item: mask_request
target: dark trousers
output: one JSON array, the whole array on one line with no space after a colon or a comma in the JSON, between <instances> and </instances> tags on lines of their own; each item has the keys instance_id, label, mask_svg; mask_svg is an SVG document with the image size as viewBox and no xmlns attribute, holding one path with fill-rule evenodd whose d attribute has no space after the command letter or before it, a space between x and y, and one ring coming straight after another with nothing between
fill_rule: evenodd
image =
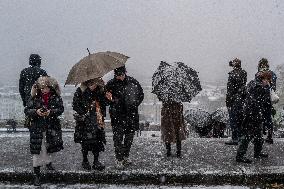
<instances>
[{"instance_id":1,"label":"dark trousers","mask_svg":"<svg viewBox=\"0 0 284 189\"><path fill-rule=\"evenodd\" d=\"M254 134L250 135L246 133L240 139L240 144L237 151L237 157L240 158L244 157L245 153L246 154L248 146L250 142L253 138L254 150L254 155L257 156L261 153L263 145L263 140L264 142L262 135L262 130L260 127L260 129L255 131Z\"/></svg>"},{"instance_id":2,"label":"dark trousers","mask_svg":"<svg viewBox=\"0 0 284 189\"><path fill-rule=\"evenodd\" d=\"M240 137L241 137L241 126L243 118L243 107L242 103L235 103L232 107L228 108L229 118L230 125L232 133L232 140L236 142L238 142Z\"/></svg>"},{"instance_id":3,"label":"dark trousers","mask_svg":"<svg viewBox=\"0 0 284 189\"><path fill-rule=\"evenodd\" d=\"M273 125L272 116L272 112L270 108L266 108L264 111L263 115L264 117L263 122L263 126L264 128L263 129L268 132L267 138L272 138L273 132Z\"/></svg>"},{"instance_id":4,"label":"dark trousers","mask_svg":"<svg viewBox=\"0 0 284 189\"><path fill-rule=\"evenodd\" d=\"M176 152L179 157L181 154L181 141L179 132L179 128L176 127L175 129L176 137L176 147L177 151ZM171 153L171 143L166 142L165 144L167 151L167 155L168 157Z\"/></svg>"},{"instance_id":5,"label":"dark trousers","mask_svg":"<svg viewBox=\"0 0 284 189\"><path fill-rule=\"evenodd\" d=\"M115 151L116 160L121 161L124 159L129 157L130 150L132 145L135 133L135 131L130 129L127 129L127 123L124 121L117 123L112 125L113 134L113 138Z\"/></svg>"},{"instance_id":6,"label":"dark trousers","mask_svg":"<svg viewBox=\"0 0 284 189\"><path fill-rule=\"evenodd\" d=\"M88 152L91 150L87 150L89 149L83 144L80 146L82 147L81 151L83 156L83 162L88 162ZM99 151L95 150L94 148L93 150L90 151L93 153L94 158L94 162L97 162L99 157Z\"/></svg>"}]
</instances>

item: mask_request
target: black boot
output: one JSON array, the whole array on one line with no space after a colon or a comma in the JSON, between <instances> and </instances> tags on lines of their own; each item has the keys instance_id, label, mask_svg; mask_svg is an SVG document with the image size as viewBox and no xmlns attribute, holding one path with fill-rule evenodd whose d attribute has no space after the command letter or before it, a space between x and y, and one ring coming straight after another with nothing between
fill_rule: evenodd
<instances>
[{"instance_id":1,"label":"black boot","mask_svg":"<svg viewBox=\"0 0 284 189\"><path fill-rule=\"evenodd\" d=\"M87 158L88 154L88 152L89 151L82 149L83 160L82 164L82 168L86 170L91 170L91 166L88 160L88 156Z\"/></svg>"},{"instance_id":2,"label":"black boot","mask_svg":"<svg viewBox=\"0 0 284 189\"><path fill-rule=\"evenodd\" d=\"M236 161L242 163L246 163L250 164L253 162L251 160L244 157L238 157L237 155L236 160Z\"/></svg>"},{"instance_id":3,"label":"black boot","mask_svg":"<svg viewBox=\"0 0 284 189\"><path fill-rule=\"evenodd\" d=\"M105 166L100 162L99 161L99 153L95 152L93 152L94 156L94 160L92 168L95 170L101 171L105 169Z\"/></svg>"},{"instance_id":4,"label":"black boot","mask_svg":"<svg viewBox=\"0 0 284 189\"><path fill-rule=\"evenodd\" d=\"M181 141L177 141L176 145L177 149L177 150L176 154L179 159L181 156Z\"/></svg>"},{"instance_id":5,"label":"black boot","mask_svg":"<svg viewBox=\"0 0 284 189\"><path fill-rule=\"evenodd\" d=\"M268 158L268 154L264 153L259 153L261 154L254 154L254 158Z\"/></svg>"},{"instance_id":6,"label":"black boot","mask_svg":"<svg viewBox=\"0 0 284 189\"><path fill-rule=\"evenodd\" d=\"M101 171L105 169L105 167L101 162L97 161L95 163L94 161L92 168L95 170Z\"/></svg>"},{"instance_id":7,"label":"black boot","mask_svg":"<svg viewBox=\"0 0 284 189\"><path fill-rule=\"evenodd\" d=\"M34 173L35 175L33 184L36 186L40 186L41 185L40 178L40 166L36 167L34 167Z\"/></svg>"},{"instance_id":8,"label":"black boot","mask_svg":"<svg viewBox=\"0 0 284 189\"><path fill-rule=\"evenodd\" d=\"M82 168L86 170L91 170L91 166L88 160L87 161L83 161L82 164Z\"/></svg>"},{"instance_id":9,"label":"black boot","mask_svg":"<svg viewBox=\"0 0 284 189\"><path fill-rule=\"evenodd\" d=\"M166 143L166 147L167 153L166 151L166 156L169 157L171 156L171 144L170 143Z\"/></svg>"},{"instance_id":10,"label":"black boot","mask_svg":"<svg viewBox=\"0 0 284 189\"><path fill-rule=\"evenodd\" d=\"M47 163L46 166L47 170L54 171L55 171L54 166L53 168L51 161L48 165Z\"/></svg>"},{"instance_id":11,"label":"black boot","mask_svg":"<svg viewBox=\"0 0 284 189\"><path fill-rule=\"evenodd\" d=\"M268 154L262 153L262 149L264 141L262 138L257 138L256 140L255 138L254 149L254 158L268 158Z\"/></svg>"},{"instance_id":12,"label":"black boot","mask_svg":"<svg viewBox=\"0 0 284 189\"><path fill-rule=\"evenodd\" d=\"M265 142L269 144L273 144L273 129L271 128L268 129L268 134L266 140L265 138Z\"/></svg>"}]
</instances>

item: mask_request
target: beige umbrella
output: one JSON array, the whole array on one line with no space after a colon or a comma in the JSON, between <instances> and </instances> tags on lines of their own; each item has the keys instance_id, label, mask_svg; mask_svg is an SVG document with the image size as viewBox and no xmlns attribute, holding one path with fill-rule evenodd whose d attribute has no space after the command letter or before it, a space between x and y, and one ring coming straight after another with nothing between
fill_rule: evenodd
<instances>
[{"instance_id":1,"label":"beige umbrella","mask_svg":"<svg viewBox=\"0 0 284 189\"><path fill-rule=\"evenodd\" d=\"M82 59L72 67L68 75L65 85L76 85L85 81L96 78L102 77L107 73L117 68L125 65L125 63L129 57L120 53L107 51L108 52L100 52L92 54L90 54Z\"/></svg>"}]
</instances>

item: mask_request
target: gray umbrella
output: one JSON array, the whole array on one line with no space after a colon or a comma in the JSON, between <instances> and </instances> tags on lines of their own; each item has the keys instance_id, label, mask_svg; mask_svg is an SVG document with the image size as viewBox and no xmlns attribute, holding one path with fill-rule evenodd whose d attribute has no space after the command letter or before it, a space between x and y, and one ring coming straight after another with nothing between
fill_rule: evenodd
<instances>
[{"instance_id":1,"label":"gray umbrella","mask_svg":"<svg viewBox=\"0 0 284 189\"><path fill-rule=\"evenodd\" d=\"M125 63L129 57L119 53L107 51L108 52L100 52L92 54L90 54L82 59L72 67L68 75L65 85L69 84L72 85L76 85L85 81L96 78L102 77L107 73L117 68L125 65Z\"/></svg>"}]
</instances>

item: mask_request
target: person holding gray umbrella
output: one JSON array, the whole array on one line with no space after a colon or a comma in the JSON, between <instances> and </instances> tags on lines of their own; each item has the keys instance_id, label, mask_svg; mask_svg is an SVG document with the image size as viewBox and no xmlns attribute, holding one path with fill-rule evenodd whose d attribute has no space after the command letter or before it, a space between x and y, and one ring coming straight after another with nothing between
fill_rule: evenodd
<instances>
[{"instance_id":1,"label":"person holding gray umbrella","mask_svg":"<svg viewBox=\"0 0 284 189\"><path fill-rule=\"evenodd\" d=\"M73 109L76 113L74 115L74 119L76 120L76 124L74 136L74 141L81 144L81 150L83 158L82 165L83 169L90 170L92 169L102 171L105 167L99 160L99 153L105 150L104 146L106 142L104 128L105 107L106 103L104 90L104 81L100 78L96 78L83 82L77 89L74 95L73 100ZM93 153L94 159L92 168L88 159L88 152L90 151Z\"/></svg>"},{"instance_id":2,"label":"person holding gray umbrella","mask_svg":"<svg viewBox=\"0 0 284 189\"><path fill-rule=\"evenodd\" d=\"M74 136L75 143L81 143L82 147L83 160L82 167L90 171L91 167L87 158L88 151L92 151L94 155L94 160L93 169L99 170L103 170L105 167L98 161L99 153L104 150L104 145L105 141L103 127L102 127L105 114L105 105L106 105L102 99L105 98L105 90L102 98L102 93L98 94L99 88L105 88L101 86L101 78L107 73L115 69L125 65L125 63L129 57L120 53L108 51L104 52L99 52L91 54L88 48L89 55L83 58L70 69L65 85L74 85L81 84L81 85L74 94L73 103L73 109L77 112L74 116L76 122L76 126ZM107 97L111 96L108 93Z\"/></svg>"}]
</instances>

